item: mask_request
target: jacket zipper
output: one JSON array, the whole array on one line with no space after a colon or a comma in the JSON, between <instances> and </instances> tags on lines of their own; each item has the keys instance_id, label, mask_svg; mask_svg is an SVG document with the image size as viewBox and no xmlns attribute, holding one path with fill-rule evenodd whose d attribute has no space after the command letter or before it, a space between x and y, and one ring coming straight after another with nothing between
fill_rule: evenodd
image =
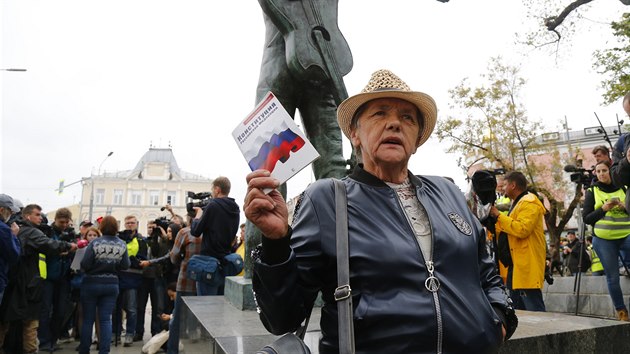
<instances>
[{"instance_id":1,"label":"jacket zipper","mask_svg":"<svg viewBox=\"0 0 630 354\"><path fill-rule=\"evenodd\" d=\"M438 278L434 276L434 264L432 260L433 256L434 244L433 231L432 224L430 220L428 212L420 200L416 191L415 195L419 202L425 210L428 219L431 232L431 248L429 251L429 260L425 260L425 265L427 269L428 275L425 281L425 288L432 293L436 312L437 330L437 354L442 354L443 334L443 326L441 312L441 308L438 293L440 285ZM393 190L396 199L411 231L419 251L421 260L424 260L421 247L414 230L413 226L404 210L403 206L395 191Z\"/></svg>"}]
</instances>

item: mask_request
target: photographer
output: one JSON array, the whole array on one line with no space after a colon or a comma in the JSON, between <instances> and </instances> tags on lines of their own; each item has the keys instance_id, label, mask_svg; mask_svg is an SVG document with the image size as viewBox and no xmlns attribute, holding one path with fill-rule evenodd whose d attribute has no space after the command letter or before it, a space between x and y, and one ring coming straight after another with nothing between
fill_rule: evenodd
<instances>
[{"instance_id":1,"label":"photographer","mask_svg":"<svg viewBox=\"0 0 630 354\"><path fill-rule=\"evenodd\" d=\"M179 225L180 227L184 227L186 226L183 219L180 215L174 213L172 206L170 204L166 204L165 206L161 208L161 211L168 210L171 215L170 222Z\"/></svg>"},{"instance_id":2,"label":"photographer","mask_svg":"<svg viewBox=\"0 0 630 354\"><path fill-rule=\"evenodd\" d=\"M221 261L225 256L231 253L231 249L232 243L238 229L240 216L240 210L233 198L228 197L231 186L229 179L225 177L218 177L213 181L212 188L213 199L210 199L207 206L203 209L198 207L194 207L196 215L191 224L191 235L198 237L203 235L201 251L201 255L210 256L215 258ZM197 291L198 295L223 295L224 286L222 284L218 286L207 286L209 285L198 280L197 285Z\"/></svg>"},{"instance_id":3,"label":"photographer","mask_svg":"<svg viewBox=\"0 0 630 354\"><path fill-rule=\"evenodd\" d=\"M621 250L630 255L630 225L629 216L625 206L626 196L625 190L612 184L609 169L611 165L605 161L596 165L595 171L599 181L593 186L587 190L582 214L584 223L593 226L593 248L599 257L605 273L609 293L616 311L618 319L622 321L628 321L628 311L624 302L619 276L618 259Z\"/></svg>"},{"instance_id":4,"label":"photographer","mask_svg":"<svg viewBox=\"0 0 630 354\"><path fill-rule=\"evenodd\" d=\"M43 300L39 322L38 337L40 344L39 346L41 350L54 351L57 345L57 340L63 338L67 340L69 336L66 324L68 313L72 310L70 302L71 289L70 284L70 279L71 275L70 268L74 254L69 254L66 252L58 255L46 256L46 270L47 276L44 282L44 287ZM72 214L68 208L61 208L56 211L54 220L51 226L50 238L57 241L76 242L77 236L70 224L72 219Z\"/></svg>"},{"instance_id":5,"label":"photographer","mask_svg":"<svg viewBox=\"0 0 630 354\"><path fill-rule=\"evenodd\" d=\"M169 252L173 245L173 231L178 232L180 228L176 223L169 224L167 218L160 218L149 222L147 227L149 234L147 241L149 246L148 259L140 262L140 267L142 267L142 285L138 290L138 313L141 314L145 313L147 301L151 296L151 335L153 336L157 334L162 330L159 315L164 312L166 304L166 285L171 281L169 278L173 272L173 266L169 258ZM142 340L144 333L144 316L138 316L138 321L136 327L136 334L133 341Z\"/></svg>"}]
</instances>

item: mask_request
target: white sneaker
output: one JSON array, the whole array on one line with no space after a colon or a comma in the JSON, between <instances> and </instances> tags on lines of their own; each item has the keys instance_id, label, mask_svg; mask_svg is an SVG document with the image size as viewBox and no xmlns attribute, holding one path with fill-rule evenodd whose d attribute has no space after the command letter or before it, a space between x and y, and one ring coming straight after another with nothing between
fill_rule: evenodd
<instances>
[{"instance_id":1,"label":"white sneaker","mask_svg":"<svg viewBox=\"0 0 630 354\"><path fill-rule=\"evenodd\" d=\"M131 335L125 335L124 339L123 344L124 347L128 347L132 345L133 343L133 336Z\"/></svg>"}]
</instances>

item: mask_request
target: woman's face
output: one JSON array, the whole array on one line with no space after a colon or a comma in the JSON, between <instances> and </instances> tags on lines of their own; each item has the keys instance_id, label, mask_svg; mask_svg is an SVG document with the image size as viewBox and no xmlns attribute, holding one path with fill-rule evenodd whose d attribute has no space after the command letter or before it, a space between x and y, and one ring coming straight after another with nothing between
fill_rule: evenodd
<instances>
[{"instance_id":1,"label":"woman's face","mask_svg":"<svg viewBox=\"0 0 630 354\"><path fill-rule=\"evenodd\" d=\"M609 169L607 165L603 164L600 164L596 165L595 171L598 181L599 181L605 184L609 184L611 183L611 179Z\"/></svg>"},{"instance_id":2,"label":"woman's face","mask_svg":"<svg viewBox=\"0 0 630 354\"><path fill-rule=\"evenodd\" d=\"M167 238L168 240L172 240L173 238L172 230L169 226L167 229Z\"/></svg>"},{"instance_id":3,"label":"woman's face","mask_svg":"<svg viewBox=\"0 0 630 354\"><path fill-rule=\"evenodd\" d=\"M380 168L406 165L411 155L415 153L420 127L417 107L406 100L391 98L381 98L367 102L366 107L358 118L357 123L351 133L351 141L355 147L360 147L363 162L367 171L372 171L373 167Z\"/></svg>"},{"instance_id":4,"label":"woman's face","mask_svg":"<svg viewBox=\"0 0 630 354\"><path fill-rule=\"evenodd\" d=\"M89 243L90 242L95 239L99 237L99 236L96 232L92 231L88 231L86 234L86 239Z\"/></svg>"}]
</instances>

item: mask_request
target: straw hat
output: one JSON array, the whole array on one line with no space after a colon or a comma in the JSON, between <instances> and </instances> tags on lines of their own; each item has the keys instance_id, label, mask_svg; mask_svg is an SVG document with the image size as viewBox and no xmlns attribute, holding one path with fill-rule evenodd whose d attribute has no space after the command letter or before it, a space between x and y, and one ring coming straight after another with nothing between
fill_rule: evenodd
<instances>
[{"instance_id":1,"label":"straw hat","mask_svg":"<svg viewBox=\"0 0 630 354\"><path fill-rule=\"evenodd\" d=\"M435 126L437 118L437 108L434 99L427 94L420 92L412 91L407 84L389 70L378 70L372 74L372 76L366 87L358 94L348 98L339 105L337 113L338 124L345 135L350 139L350 128L353 116L359 107L368 101L380 98L399 98L414 104L422 114L421 130L419 136L417 147L423 144L429 138Z\"/></svg>"}]
</instances>

